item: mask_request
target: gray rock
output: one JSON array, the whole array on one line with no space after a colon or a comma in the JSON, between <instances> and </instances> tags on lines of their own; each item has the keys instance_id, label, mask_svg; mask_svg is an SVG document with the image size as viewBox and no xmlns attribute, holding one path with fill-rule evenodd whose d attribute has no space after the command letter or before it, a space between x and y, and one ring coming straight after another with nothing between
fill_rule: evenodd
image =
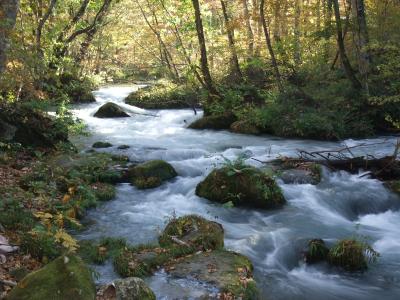
<instances>
[{"instance_id":1,"label":"gray rock","mask_svg":"<svg viewBox=\"0 0 400 300\"><path fill-rule=\"evenodd\" d=\"M118 300L155 300L156 298L153 292L145 283L142 279L134 277L123 279L117 280L110 284L106 285L100 288L99 292L97 294L97 299Z\"/></svg>"},{"instance_id":2,"label":"gray rock","mask_svg":"<svg viewBox=\"0 0 400 300\"><path fill-rule=\"evenodd\" d=\"M282 181L286 184L312 184L314 185L319 183L313 172L309 170L295 169L290 169L282 172L280 176L279 176Z\"/></svg>"}]
</instances>

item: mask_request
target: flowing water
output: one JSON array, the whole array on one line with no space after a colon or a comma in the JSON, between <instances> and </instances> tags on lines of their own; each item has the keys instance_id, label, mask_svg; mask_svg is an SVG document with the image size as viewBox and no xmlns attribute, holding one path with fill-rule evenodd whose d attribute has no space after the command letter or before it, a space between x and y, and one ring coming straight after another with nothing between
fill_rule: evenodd
<instances>
[{"instance_id":1,"label":"flowing water","mask_svg":"<svg viewBox=\"0 0 400 300\"><path fill-rule=\"evenodd\" d=\"M222 156L233 160L241 154L263 161L270 160L280 155L296 157L299 148L309 151L328 149L382 141L388 139L388 143L362 148L356 151L381 156L392 153L395 137L385 137L361 141L325 142L276 138L271 136L252 136L235 134L225 131L198 131L187 129L186 125L202 115L195 116L192 110L144 110L124 104L123 99L139 86L116 86L103 88L96 92L97 103L77 107L74 112L89 125L92 136L76 141L87 148L95 141L107 141L116 146L105 151L127 155L131 160L140 162L152 159L162 159L171 163L181 176L157 189L142 191L128 184L119 184L116 199L90 211L87 218L91 225L77 237L81 239L95 239L105 236L125 237L132 244L154 242L165 223L174 213L178 216L195 213L220 222L224 226L226 248L242 253L251 259L255 267L255 277L264 299L400 299L400 198L388 191L381 182L367 177L340 172L332 173L324 169L322 182L316 186L279 183L288 202L284 208L272 211L255 210L238 208L225 208L198 197L194 193L196 185L216 166L223 162ZM301 252L309 239L320 238L331 244L340 238L356 236L368 237L370 243L382 256L367 272L360 274L350 274L332 269L325 265L308 266L303 264ZM207 292L214 292L211 287L195 281L172 279L162 270L146 281L160 299L197 299ZM109 101L117 103L133 114L131 118L117 119L97 119L92 116L100 105ZM107 282L117 278L110 263L96 268L100 275L99 282ZM117 146L125 144L132 147L126 150L118 150ZM259 167L258 161L250 159L246 162Z\"/></svg>"}]
</instances>

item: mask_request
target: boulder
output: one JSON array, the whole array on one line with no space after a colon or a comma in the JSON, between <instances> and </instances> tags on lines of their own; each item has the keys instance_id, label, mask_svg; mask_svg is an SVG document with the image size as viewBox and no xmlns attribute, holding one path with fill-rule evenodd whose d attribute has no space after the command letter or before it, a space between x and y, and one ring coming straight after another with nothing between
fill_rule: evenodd
<instances>
[{"instance_id":1,"label":"boulder","mask_svg":"<svg viewBox=\"0 0 400 300\"><path fill-rule=\"evenodd\" d=\"M95 142L92 146L92 148L100 149L103 148L109 148L114 146L110 143L106 142Z\"/></svg>"},{"instance_id":2,"label":"boulder","mask_svg":"<svg viewBox=\"0 0 400 300\"><path fill-rule=\"evenodd\" d=\"M322 174L322 169L321 165L313 162L306 162L298 160L292 159L286 160L277 160L272 162L272 168L280 179L286 184L309 184L316 185L321 182Z\"/></svg>"},{"instance_id":3,"label":"boulder","mask_svg":"<svg viewBox=\"0 0 400 300\"><path fill-rule=\"evenodd\" d=\"M0 108L0 141L11 143L19 143L26 146L45 148L54 148L59 142L68 142L68 129L46 114L38 111L23 107L19 107L15 108Z\"/></svg>"},{"instance_id":4,"label":"boulder","mask_svg":"<svg viewBox=\"0 0 400 300\"><path fill-rule=\"evenodd\" d=\"M393 181L389 181L385 182L385 186L394 193L399 194L400 196L400 180L391 180Z\"/></svg>"},{"instance_id":5,"label":"boulder","mask_svg":"<svg viewBox=\"0 0 400 300\"><path fill-rule=\"evenodd\" d=\"M114 103L110 102L108 102L99 108L97 112L94 115L94 117L101 118L119 118L130 117L121 107Z\"/></svg>"},{"instance_id":6,"label":"boulder","mask_svg":"<svg viewBox=\"0 0 400 300\"><path fill-rule=\"evenodd\" d=\"M97 294L97 300L155 300L156 298L153 292L145 283L142 279L134 277L129 278L117 280L110 284L101 287Z\"/></svg>"},{"instance_id":7,"label":"boulder","mask_svg":"<svg viewBox=\"0 0 400 300\"><path fill-rule=\"evenodd\" d=\"M86 266L81 259L73 255L65 255L58 258L41 269L26 276L8 295L7 300L41 300L45 299L74 300L95 300L95 285L93 281L91 272Z\"/></svg>"},{"instance_id":8,"label":"boulder","mask_svg":"<svg viewBox=\"0 0 400 300\"><path fill-rule=\"evenodd\" d=\"M221 115L217 115L205 116L189 125L189 128L194 129L202 130L203 129L212 129L217 130L230 129L232 123L233 123L237 120L236 116L232 113L226 113Z\"/></svg>"},{"instance_id":9,"label":"boulder","mask_svg":"<svg viewBox=\"0 0 400 300\"><path fill-rule=\"evenodd\" d=\"M119 145L117 149L120 150L125 150L130 148L130 146L128 145L120 145L120 147Z\"/></svg>"},{"instance_id":10,"label":"boulder","mask_svg":"<svg viewBox=\"0 0 400 300\"><path fill-rule=\"evenodd\" d=\"M255 125L248 121L237 121L233 123L232 123L230 127L230 130L235 133L243 134L256 135L261 134L261 131Z\"/></svg>"},{"instance_id":11,"label":"boulder","mask_svg":"<svg viewBox=\"0 0 400 300\"><path fill-rule=\"evenodd\" d=\"M282 171L279 177L285 184L311 184L315 185L319 183L318 179L313 172L309 170L297 169L288 169L290 170L286 170Z\"/></svg>"},{"instance_id":12,"label":"boulder","mask_svg":"<svg viewBox=\"0 0 400 300\"><path fill-rule=\"evenodd\" d=\"M166 269L172 277L177 278L194 279L211 285L216 287L224 297L220 299L243 299L254 300L259 298L255 282L252 275L253 266L249 259L242 255L233 252L222 250L218 250L210 252L203 252L177 260Z\"/></svg>"},{"instance_id":13,"label":"boulder","mask_svg":"<svg viewBox=\"0 0 400 300\"><path fill-rule=\"evenodd\" d=\"M211 201L222 203L232 202L236 206L243 206L267 209L277 208L281 206L285 203L285 199L279 187L273 178L255 167L245 166L241 169L237 169L228 167L213 170L196 188L196 195L207 199Z\"/></svg>"},{"instance_id":14,"label":"boulder","mask_svg":"<svg viewBox=\"0 0 400 300\"><path fill-rule=\"evenodd\" d=\"M174 168L168 163L162 160L152 160L136 166L130 168L128 172L133 184L140 189L145 189L154 188L160 186L164 181L172 179L178 175Z\"/></svg>"},{"instance_id":15,"label":"boulder","mask_svg":"<svg viewBox=\"0 0 400 300\"><path fill-rule=\"evenodd\" d=\"M208 250L222 249L224 245L224 231L222 225L213 221L209 221L197 215L190 215L171 220L168 224L159 238L159 244L163 247L169 247L173 245L193 247L197 250L205 251Z\"/></svg>"},{"instance_id":16,"label":"boulder","mask_svg":"<svg viewBox=\"0 0 400 300\"><path fill-rule=\"evenodd\" d=\"M309 264L317 263L323 261L325 261L328 257L329 250L322 239L313 239L308 242L308 248L304 255L304 261Z\"/></svg>"}]
</instances>

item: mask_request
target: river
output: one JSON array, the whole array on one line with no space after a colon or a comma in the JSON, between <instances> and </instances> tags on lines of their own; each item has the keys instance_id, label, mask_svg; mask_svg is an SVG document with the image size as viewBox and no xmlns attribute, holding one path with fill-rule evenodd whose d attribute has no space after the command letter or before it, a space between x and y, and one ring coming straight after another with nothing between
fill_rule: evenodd
<instances>
[{"instance_id":1,"label":"river","mask_svg":"<svg viewBox=\"0 0 400 300\"><path fill-rule=\"evenodd\" d=\"M372 299L400 299L400 198L391 193L377 180L341 172L334 173L324 170L322 182L316 186L279 183L288 202L284 208L272 211L237 208L225 208L198 197L194 193L196 185L216 166L223 162L222 155L231 160L242 154L264 161L273 159L280 155L296 157L298 149L312 150L333 149L346 145L351 146L366 142L373 143L389 139L388 143L360 149L356 151L382 156L393 152L394 137L383 137L366 140L348 140L340 142L326 142L278 138L270 136L252 136L236 134L225 131L197 131L186 128L188 124L202 115L195 116L192 110L144 110L124 104L123 99L139 86L113 86L102 88L95 92L97 102L76 107L73 112L86 122L92 135L75 141L85 150L96 141L106 141L112 143L114 147L103 151L127 155L132 161L139 162L154 159L163 159L172 164L179 174L178 178L153 190L139 190L128 184L118 184L116 199L88 212L85 222L92 224L83 232L78 234L78 239L95 239L105 236L125 237L132 244L154 242L168 219L173 215L198 214L221 223L225 230L225 247L248 256L255 266L255 277L263 299L279 300L296 299ZM331 244L339 239L354 236L367 238L369 242L381 255L377 263L371 265L367 273L349 274L321 265L306 266L303 262L301 252L309 239L320 238ZM162 270L146 280L159 299L198 299L205 293L210 292L209 286L190 280L178 280L171 278ZM100 105L109 101L117 103L132 113L132 118L114 119L97 119L92 116ZM96 267L100 282L107 282L117 278L110 263L103 266ZM118 145L130 145L130 149L118 150ZM248 164L260 166L255 160L249 159Z\"/></svg>"}]
</instances>

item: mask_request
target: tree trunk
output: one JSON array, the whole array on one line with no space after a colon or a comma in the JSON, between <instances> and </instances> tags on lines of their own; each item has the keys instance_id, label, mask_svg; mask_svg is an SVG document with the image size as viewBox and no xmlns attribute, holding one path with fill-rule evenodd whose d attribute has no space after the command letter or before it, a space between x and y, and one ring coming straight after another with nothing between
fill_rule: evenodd
<instances>
[{"instance_id":1,"label":"tree trunk","mask_svg":"<svg viewBox=\"0 0 400 300\"><path fill-rule=\"evenodd\" d=\"M283 86L277 62L272 46L268 26L267 28L267 23L266 21L264 12L265 0L261 0L260 3L260 16L265 36L267 46L269 53L271 57L271 62L274 70L274 74L277 82L278 88L280 92L283 92Z\"/></svg>"},{"instance_id":2,"label":"tree trunk","mask_svg":"<svg viewBox=\"0 0 400 300\"><path fill-rule=\"evenodd\" d=\"M0 77L4 71L5 66L6 62L6 53L9 46L9 36L15 25L19 4L19 0L1 0L0 3Z\"/></svg>"},{"instance_id":3,"label":"tree trunk","mask_svg":"<svg viewBox=\"0 0 400 300\"><path fill-rule=\"evenodd\" d=\"M202 20L199 2L199 0L192 0L193 5L195 13L195 19L197 35L200 49L201 59L201 69L207 89L211 95L215 95L218 96L218 93L213 83L208 64L207 51L204 33Z\"/></svg>"},{"instance_id":4,"label":"tree trunk","mask_svg":"<svg viewBox=\"0 0 400 300\"><path fill-rule=\"evenodd\" d=\"M342 29L342 26L340 12L338 0L331 0L333 5L336 23L337 39L339 51L339 53L343 66L346 75L351 82L354 88L357 89L361 89L362 85L361 84L357 78L348 58L345 47Z\"/></svg>"},{"instance_id":5,"label":"tree trunk","mask_svg":"<svg viewBox=\"0 0 400 300\"><path fill-rule=\"evenodd\" d=\"M249 11L248 4L247 0L242 0L243 10L245 20L246 24L247 38L248 47L247 52L248 59L249 59L253 58L254 54L254 36L251 24L251 17Z\"/></svg>"},{"instance_id":6,"label":"tree trunk","mask_svg":"<svg viewBox=\"0 0 400 300\"><path fill-rule=\"evenodd\" d=\"M362 79L364 87L368 94L368 75L370 68L371 59L370 54L368 50L369 38L367 26L365 9L364 0L351 0L352 6L353 22L356 26L355 25L356 33L356 45L358 61L359 69Z\"/></svg>"},{"instance_id":7,"label":"tree trunk","mask_svg":"<svg viewBox=\"0 0 400 300\"><path fill-rule=\"evenodd\" d=\"M302 0L295 0L295 6L294 27L294 58L296 69L301 63L301 18L302 4Z\"/></svg>"},{"instance_id":8,"label":"tree trunk","mask_svg":"<svg viewBox=\"0 0 400 300\"><path fill-rule=\"evenodd\" d=\"M229 18L226 5L224 1L225 0L220 0L222 8L224 19L225 21L227 34L229 43L229 47L231 54L231 58L232 70L234 74L235 80L239 81L237 82L243 81L243 76L240 67L234 40L234 33L232 27L232 25Z\"/></svg>"},{"instance_id":9,"label":"tree trunk","mask_svg":"<svg viewBox=\"0 0 400 300\"><path fill-rule=\"evenodd\" d=\"M40 56L44 55L43 54L41 47L41 42L42 32L45 24L53 12L54 9L57 3L57 0L50 0L49 6L46 12L42 18L40 19L36 32L36 44L37 50Z\"/></svg>"}]
</instances>

